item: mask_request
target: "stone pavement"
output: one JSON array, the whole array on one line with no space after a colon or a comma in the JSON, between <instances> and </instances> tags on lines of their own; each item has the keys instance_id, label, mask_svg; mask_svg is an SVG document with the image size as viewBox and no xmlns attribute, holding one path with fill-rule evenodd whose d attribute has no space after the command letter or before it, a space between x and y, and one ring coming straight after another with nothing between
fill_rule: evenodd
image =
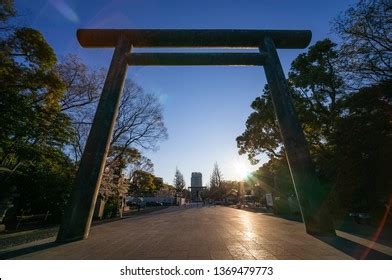
<instances>
[{"instance_id":1,"label":"stone pavement","mask_svg":"<svg viewBox=\"0 0 392 280\"><path fill-rule=\"evenodd\" d=\"M211 207L184 209L175 207L170 208L141 216L121 220L96 226L92 228L89 239L60 245L48 240L29 248L24 248L0 255L0 258L35 259L354 259L364 258L379 259L390 259L392 254L391 248L386 246L373 250L358 241L352 241L347 233L344 237L322 240L306 234L302 223L287 220L266 214L256 213L225 207Z\"/></svg>"}]
</instances>

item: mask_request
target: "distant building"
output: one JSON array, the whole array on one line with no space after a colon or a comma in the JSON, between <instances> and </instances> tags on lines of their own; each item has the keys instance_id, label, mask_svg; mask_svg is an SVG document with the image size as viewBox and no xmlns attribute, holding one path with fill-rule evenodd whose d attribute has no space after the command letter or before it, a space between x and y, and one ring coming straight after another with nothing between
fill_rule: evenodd
<instances>
[{"instance_id":1,"label":"distant building","mask_svg":"<svg viewBox=\"0 0 392 280\"><path fill-rule=\"evenodd\" d=\"M192 172L191 177L191 187L202 187L202 173L198 172Z\"/></svg>"},{"instance_id":2,"label":"distant building","mask_svg":"<svg viewBox=\"0 0 392 280\"><path fill-rule=\"evenodd\" d=\"M201 194L204 189L206 189L206 187L203 187L202 184L202 173L198 172L192 172L191 177L191 187L189 187L191 194L191 201L194 202L202 202Z\"/></svg>"}]
</instances>

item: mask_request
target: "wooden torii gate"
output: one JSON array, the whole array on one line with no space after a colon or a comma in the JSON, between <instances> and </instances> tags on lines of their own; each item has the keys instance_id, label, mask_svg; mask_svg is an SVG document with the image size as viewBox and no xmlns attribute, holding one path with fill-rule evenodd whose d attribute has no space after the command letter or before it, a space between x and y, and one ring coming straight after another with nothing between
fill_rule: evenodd
<instances>
[{"instance_id":1,"label":"wooden torii gate","mask_svg":"<svg viewBox=\"0 0 392 280\"><path fill-rule=\"evenodd\" d=\"M333 223L326 206L326 193L320 184L314 170L302 128L294 109L289 92L289 88L276 50L277 48L290 49L307 47L311 39L311 31L305 30L222 30L130 29L79 29L76 34L81 47L96 48L115 48L110 66L86 145L74 183L74 188L57 237L57 242L68 242L87 238L89 232L102 175L118 111L128 65L217 65L240 66L264 66L265 71L288 162L306 231L310 234L335 235ZM201 48L257 48L259 52L245 53L131 53L132 47Z\"/></svg>"}]
</instances>

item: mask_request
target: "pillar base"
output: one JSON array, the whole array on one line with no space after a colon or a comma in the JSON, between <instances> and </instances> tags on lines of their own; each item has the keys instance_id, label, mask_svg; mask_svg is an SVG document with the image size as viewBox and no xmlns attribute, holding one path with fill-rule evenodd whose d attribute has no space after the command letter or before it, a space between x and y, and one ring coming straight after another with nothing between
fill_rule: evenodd
<instances>
[{"instance_id":1,"label":"pillar base","mask_svg":"<svg viewBox=\"0 0 392 280\"><path fill-rule=\"evenodd\" d=\"M77 241L79 241L87 239L88 238L84 238L84 236L77 236L79 237L65 238L61 238L57 237L55 242L61 244L69 243Z\"/></svg>"},{"instance_id":2,"label":"pillar base","mask_svg":"<svg viewBox=\"0 0 392 280\"><path fill-rule=\"evenodd\" d=\"M323 224L317 223L313 223L309 220L305 225L305 229L307 234L314 236L323 237L336 237L336 233L332 220L328 217L323 218L324 223Z\"/></svg>"}]
</instances>

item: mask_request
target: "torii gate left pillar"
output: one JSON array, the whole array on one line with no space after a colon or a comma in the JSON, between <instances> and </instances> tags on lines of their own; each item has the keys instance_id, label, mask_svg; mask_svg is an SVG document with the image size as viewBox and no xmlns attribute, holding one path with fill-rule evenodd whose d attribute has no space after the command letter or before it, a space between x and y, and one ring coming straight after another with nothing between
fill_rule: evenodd
<instances>
[{"instance_id":1,"label":"torii gate left pillar","mask_svg":"<svg viewBox=\"0 0 392 280\"><path fill-rule=\"evenodd\" d=\"M127 60L125 54L130 52L131 48L130 41L125 37L120 37L116 46L102 92L93 122L80 163L76 176L74 184L74 188L68 205L57 237L57 241L64 242L68 242L87 238L88 236L96 202L102 175L106 160L116 119L118 114L119 107L128 66Z\"/></svg>"},{"instance_id":2,"label":"torii gate left pillar","mask_svg":"<svg viewBox=\"0 0 392 280\"><path fill-rule=\"evenodd\" d=\"M306 231L311 234L319 234L335 235L333 223L326 207L326 194L319 183L312 164L308 147L289 94L288 86L275 48L304 48L310 43L311 31L279 30L111 30L80 29L77 34L79 41L83 47L115 47L111 63L86 145L74 183L74 188L63 219L57 238L57 242L68 242L87 238L88 236L103 171L114 127L118 112L128 65L235 65L264 66L273 101L276 117L278 121L286 154ZM206 47L260 48L260 53L131 53L131 46L138 47Z\"/></svg>"}]
</instances>

